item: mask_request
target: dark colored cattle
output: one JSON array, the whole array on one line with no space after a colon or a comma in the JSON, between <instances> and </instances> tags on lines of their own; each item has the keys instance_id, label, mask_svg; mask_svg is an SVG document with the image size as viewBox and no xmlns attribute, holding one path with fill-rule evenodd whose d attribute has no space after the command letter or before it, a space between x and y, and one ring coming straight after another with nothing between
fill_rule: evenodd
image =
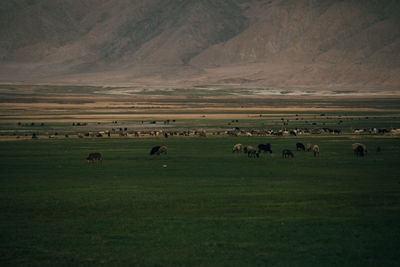
<instances>
[{"instance_id":1,"label":"dark colored cattle","mask_svg":"<svg viewBox=\"0 0 400 267\"><path fill-rule=\"evenodd\" d=\"M364 155L364 147L360 145L358 146L354 149L354 155L357 156L363 157Z\"/></svg>"},{"instance_id":2,"label":"dark colored cattle","mask_svg":"<svg viewBox=\"0 0 400 267\"><path fill-rule=\"evenodd\" d=\"M296 149L297 151L301 150L305 151L306 148L305 148L304 144L300 143L296 143Z\"/></svg>"},{"instance_id":3,"label":"dark colored cattle","mask_svg":"<svg viewBox=\"0 0 400 267\"><path fill-rule=\"evenodd\" d=\"M159 154L163 153L167 154L168 148L165 146L156 146L152 148L150 154L151 155L155 155L153 154L161 155Z\"/></svg>"},{"instance_id":4,"label":"dark colored cattle","mask_svg":"<svg viewBox=\"0 0 400 267\"><path fill-rule=\"evenodd\" d=\"M356 154L356 150L358 146L361 146L362 148L363 153L362 153L363 155L361 156L367 155L368 153L368 151L366 145L359 143L353 143L352 146L352 148L355 154Z\"/></svg>"},{"instance_id":5,"label":"dark colored cattle","mask_svg":"<svg viewBox=\"0 0 400 267\"><path fill-rule=\"evenodd\" d=\"M334 129L333 132L335 134L340 134L341 132L341 130L339 129Z\"/></svg>"},{"instance_id":6,"label":"dark colored cattle","mask_svg":"<svg viewBox=\"0 0 400 267\"><path fill-rule=\"evenodd\" d=\"M96 160L100 162L102 162L102 157L101 153L97 152L93 152L95 153L90 153L88 157L86 158L86 162L94 162Z\"/></svg>"},{"instance_id":7,"label":"dark colored cattle","mask_svg":"<svg viewBox=\"0 0 400 267\"><path fill-rule=\"evenodd\" d=\"M291 151L292 150L287 149L283 149L282 152L282 158L291 157L292 157L293 159L294 155Z\"/></svg>"},{"instance_id":8,"label":"dark colored cattle","mask_svg":"<svg viewBox=\"0 0 400 267\"><path fill-rule=\"evenodd\" d=\"M152 148L150 152L150 155L154 155L160 148L162 146L156 146Z\"/></svg>"},{"instance_id":9,"label":"dark colored cattle","mask_svg":"<svg viewBox=\"0 0 400 267\"><path fill-rule=\"evenodd\" d=\"M259 152L264 151L264 153L268 152L272 153L271 146L272 145L268 143L266 144L259 144L258 147L258 152L261 153Z\"/></svg>"}]
</instances>

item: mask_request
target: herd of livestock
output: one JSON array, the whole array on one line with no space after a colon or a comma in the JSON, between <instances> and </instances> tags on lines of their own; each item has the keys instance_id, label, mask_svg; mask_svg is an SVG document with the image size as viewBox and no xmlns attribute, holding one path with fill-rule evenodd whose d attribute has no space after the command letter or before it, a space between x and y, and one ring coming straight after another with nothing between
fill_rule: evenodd
<instances>
[{"instance_id":1,"label":"herd of livestock","mask_svg":"<svg viewBox=\"0 0 400 267\"><path fill-rule=\"evenodd\" d=\"M255 158L260 156L260 153L266 153L268 152L272 154L271 143L265 144L259 144L257 148L250 146L244 146L241 144L235 144L232 149L232 153L239 153L243 152L248 155L249 158L253 157ZM320 157L320 149L318 145L307 144L306 146L302 143L296 143L296 151L306 151L308 152L313 151L315 157ZM359 143L353 143L352 147L355 156L359 156L362 157L368 153L367 147L363 144ZM154 146L150 151L150 155L159 155L168 153L168 146ZM95 153L90 153L86 159L86 162L92 162L96 161L101 162L103 158L100 152L93 152ZM286 148L282 150L282 158L292 157L293 159L294 155L293 152L289 149ZM378 146L376 151L377 153L381 152L381 147Z\"/></svg>"},{"instance_id":2,"label":"herd of livestock","mask_svg":"<svg viewBox=\"0 0 400 267\"><path fill-rule=\"evenodd\" d=\"M287 129L274 130L270 129L258 129L244 130L237 127L235 129L222 131L202 130L185 130L165 131L161 130L139 131L128 131L127 128L120 128L118 132L116 129L95 132L79 133L77 134L79 138L88 137L96 137L111 136L111 134L117 134L122 137L144 137L148 136L159 137L159 136L168 138L170 136L198 136L203 137L210 136L221 136L225 135L230 136L245 136L249 137L254 136L283 136L288 135L292 136L307 135L313 135L328 134L337 135L344 134L343 130L337 129L324 128L302 129L296 128L291 130ZM379 129L375 128L365 129L357 129L352 129L351 133L356 134L379 134L400 135L400 129Z\"/></svg>"},{"instance_id":3,"label":"herd of livestock","mask_svg":"<svg viewBox=\"0 0 400 267\"><path fill-rule=\"evenodd\" d=\"M242 151L248 155L248 157L259 157L261 152L267 153L266 152L272 153L271 145L272 144L269 143L265 144L259 144L257 150L255 147L251 146L245 146L244 148L242 144L235 144L232 149L232 153L237 153L242 152ZM307 151L310 152L312 148L314 153L314 157L318 157L320 154L320 149L318 145L307 144ZM282 156L283 158L290 157L294 157L294 156L293 152L289 149L286 148L282 150ZM305 151L306 147L301 143L296 143L296 150L301 150Z\"/></svg>"},{"instance_id":4,"label":"herd of livestock","mask_svg":"<svg viewBox=\"0 0 400 267\"><path fill-rule=\"evenodd\" d=\"M93 132L88 132L84 133L80 132L76 134L78 138L93 137L110 137L116 135L122 137L163 137L167 138L170 136L197 136L201 137L212 136L245 136L249 137L254 136L284 136L289 135L293 136L306 135L332 134L335 135L344 134L343 130L326 128L302 129L297 128L289 130L289 129L274 130L270 129L260 129L244 130L237 127L235 129L222 131L202 130L172 130L168 131L162 130L134 131L130 131L126 128L108 130ZM352 134L377 134L400 135L400 129L383 129L372 128L368 129L353 129ZM56 132L52 134L46 133L49 138L55 138L61 135ZM39 134L33 133L31 138L37 139ZM66 138L70 137L70 134L64 134ZM17 136L18 139L21 136Z\"/></svg>"}]
</instances>

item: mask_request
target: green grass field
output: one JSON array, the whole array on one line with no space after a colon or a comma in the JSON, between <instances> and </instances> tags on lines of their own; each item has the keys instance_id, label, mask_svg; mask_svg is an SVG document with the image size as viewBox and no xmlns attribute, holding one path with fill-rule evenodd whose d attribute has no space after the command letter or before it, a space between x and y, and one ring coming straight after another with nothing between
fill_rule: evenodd
<instances>
[{"instance_id":1,"label":"green grass field","mask_svg":"<svg viewBox=\"0 0 400 267\"><path fill-rule=\"evenodd\" d=\"M88 265L141 266L381 266L398 266L400 259L400 154L400 143L398 138L362 136L354 139L349 136L312 136L308 137L184 137L157 138L51 139L0 141L0 266ZM250 159L244 154L231 154L232 146L237 143L254 146L268 142L272 144L273 154L263 155L257 159ZM295 152L294 159L282 159L280 152L284 148L295 149L295 142L319 144L322 154L318 159L308 152ZM350 145L355 142L365 143L370 152L365 158L355 158ZM84 160L89 152L101 152L105 158L102 164L87 164ZM150 157L149 152L153 145L168 145L168 155ZM376 155L375 150L378 145L382 147L382 153Z\"/></svg>"}]
</instances>

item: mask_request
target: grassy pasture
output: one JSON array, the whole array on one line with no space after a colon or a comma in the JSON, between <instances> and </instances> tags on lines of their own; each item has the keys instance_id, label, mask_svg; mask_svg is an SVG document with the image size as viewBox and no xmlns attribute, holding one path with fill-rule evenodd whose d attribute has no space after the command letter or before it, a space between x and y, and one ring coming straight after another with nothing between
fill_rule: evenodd
<instances>
[{"instance_id":1,"label":"grassy pasture","mask_svg":"<svg viewBox=\"0 0 400 267\"><path fill-rule=\"evenodd\" d=\"M64 266L132 265L141 266L338 266L398 266L400 259L400 173L399 162L400 138L388 135L352 134L354 128L400 128L400 97L364 97L258 96L239 97L232 95L250 92L246 89L209 90L213 86L202 86L204 90L181 89L157 90L142 88L112 88L81 86L0 85L0 266ZM76 132L95 132L126 127L128 131L161 129L165 120L171 120L166 131L204 129L209 132L231 130L237 127L245 131L256 129L332 128L343 130L341 135L325 135L270 137L230 137L226 136L150 138L118 138L116 132L112 137L77 139ZM251 160L244 154L231 154L232 146L237 143L255 146L270 142L274 152ZM294 159L282 159L280 152L283 148L295 149L295 142L319 144L322 156L315 159L311 153L295 151ZM355 158L350 145L355 142L365 143L371 152L366 158ZM149 155L150 147L162 144L169 146L169 154L154 158ZM89 152L101 152L105 158L102 164L86 164L84 160ZM109 94L115 92L129 90L127 95ZM376 154L375 150L378 145L382 147L382 154ZM32 132L40 135L38 140L31 139ZM85 126L72 126L73 122L85 123ZM49 139L56 132L57 138Z\"/></svg>"},{"instance_id":2,"label":"grassy pasture","mask_svg":"<svg viewBox=\"0 0 400 267\"><path fill-rule=\"evenodd\" d=\"M306 137L198 137L82 139L49 139L2 141L0 147L0 265L53 265L106 265L171 266L177 265L224 266L270 265L275 266L325 266L329 265L360 266L395 266L399 264L400 232L400 197L399 139L390 137L310 136ZM231 154L233 144L254 145L271 142L273 154L262 155L260 159L249 159L245 154ZM296 142L319 144L322 156L316 159L308 152L295 152L294 159L282 159L279 152L286 147L294 150ZM366 158L355 158L350 145L357 141L365 143L371 152ZM88 152L100 151L105 156L102 164L87 164L83 161ZM148 155L152 146L162 144L169 146L169 154L154 158ZM374 154L377 145L382 147L382 154Z\"/></svg>"}]
</instances>

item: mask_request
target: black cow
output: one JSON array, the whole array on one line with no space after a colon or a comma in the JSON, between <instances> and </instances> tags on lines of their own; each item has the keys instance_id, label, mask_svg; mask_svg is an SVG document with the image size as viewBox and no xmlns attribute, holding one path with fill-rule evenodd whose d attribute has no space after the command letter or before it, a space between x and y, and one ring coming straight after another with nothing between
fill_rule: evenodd
<instances>
[{"instance_id":1,"label":"black cow","mask_svg":"<svg viewBox=\"0 0 400 267\"><path fill-rule=\"evenodd\" d=\"M156 146L152 148L150 154L151 155L155 155L153 154L160 155L162 153L167 154L168 150L169 149L165 146Z\"/></svg>"},{"instance_id":2,"label":"black cow","mask_svg":"<svg viewBox=\"0 0 400 267\"><path fill-rule=\"evenodd\" d=\"M304 144L300 143L296 143L296 149L297 151L301 150L305 151L305 147Z\"/></svg>"},{"instance_id":3,"label":"black cow","mask_svg":"<svg viewBox=\"0 0 400 267\"><path fill-rule=\"evenodd\" d=\"M102 161L102 157L101 153L95 152L94 153L90 153L88 157L86 158L86 162L94 162L96 160L100 162L101 163Z\"/></svg>"},{"instance_id":4,"label":"black cow","mask_svg":"<svg viewBox=\"0 0 400 267\"><path fill-rule=\"evenodd\" d=\"M354 155L357 156L363 157L364 155L364 147L360 145L355 148L357 149L354 149Z\"/></svg>"},{"instance_id":5,"label":"black cow","mask_svg":"<svg viewBox=\"0 0 400 267\"><path fill-rule=\"evenodd\" d=\"M282 158L291 157L293 158L294 156L292 152L288 149L283 149L282 152Z\"/></svg>"},{"instance_id":6,"label":"black cow","mask_svg":"<svg viewBox=\"0 0 400 267\"><path fill-rule=\"evenodd\" d=\"M271 146L272 145L268 143L266 144L259 144L258 147L258 152L261 153L259 152L264 151L265 154L267 151L271 153L272 153Z\"/></svg>"},{"instance_id":7,"label":"black cow","mask_svg":"<svg viewBox=\"0 0 400 267\"><path fill-rule=\"evenodd\" d=\"M152 148L150 152L150 155L155 155L153 154L157 153L161 146L156 146Z\"/></svg>"}]
</instances>

